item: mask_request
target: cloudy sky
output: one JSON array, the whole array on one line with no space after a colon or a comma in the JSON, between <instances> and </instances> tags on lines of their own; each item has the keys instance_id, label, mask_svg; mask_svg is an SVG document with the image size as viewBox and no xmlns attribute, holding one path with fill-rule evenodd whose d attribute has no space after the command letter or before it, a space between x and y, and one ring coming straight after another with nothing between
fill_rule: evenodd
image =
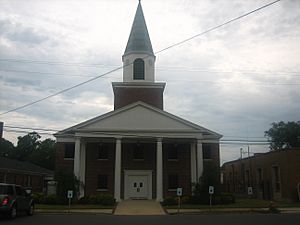
<instances>
[{"instance_id":1,"label":"cloudy sky","mask_svg":"<svg viewBox=\"0 0 300 225\"><path fill-rule=\"evenodd\" d=\"M282 1L224 27L156 55L156 81L166 82L165 98L165 110L224 135L223 139L264 140L264 133L273 121L299 121L300 106L300 0L282 0ZM0 0L0 113L4 112L54 93L109 71L122 65L121 57L125 49L138 1L134 0L25 0ZM200 0L143 0L142 4L153 47L155 52L257 8L273 0ZM0 120L6 125L60 130L109 111L113 110L113 96L111 81L122 81L122 71L120 70L85 85L26 108L0 116ZM246 150L247 144L221 144L221 162L237 158L241 147ZM23 134L12 132L10 128L5 128L4 137L16 143L16 137ZM268 151L267 146L251 146L250 153Z\"/></svg>"}]
</instances>

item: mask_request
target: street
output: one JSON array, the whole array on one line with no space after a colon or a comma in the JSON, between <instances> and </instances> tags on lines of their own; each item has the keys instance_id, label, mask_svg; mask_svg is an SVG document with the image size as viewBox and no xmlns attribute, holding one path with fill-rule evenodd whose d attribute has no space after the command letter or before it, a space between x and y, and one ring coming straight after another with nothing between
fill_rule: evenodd
<instances>
[{"instance_id":1,"label":"street","mask_svg":"<svg viewBox=\"0 0 300 225\"><path fill-rule=\"evenodd\" d=\"M64 225L68 224L77 225L127 225L191 225L195 224L208 225L259 225L298 225L300 222L300 214L237 214L215 215L177 215L155 216L124 216L102 215L45 215L39 214L32 217L24 216L20 216L14 220L11 220L0 218L0 223L4 225L6 224L13 225Z\"/></svg>"}]
</instances>

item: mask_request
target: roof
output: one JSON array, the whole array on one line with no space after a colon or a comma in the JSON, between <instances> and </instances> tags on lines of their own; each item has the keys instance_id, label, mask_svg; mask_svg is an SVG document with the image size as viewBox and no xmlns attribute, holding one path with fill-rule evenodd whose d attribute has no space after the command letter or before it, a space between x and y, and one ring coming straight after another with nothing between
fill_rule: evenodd
<instances>
[{"instance_id":1,"label":"roof","mask_svg":"<svg viewBox=\"0 0 300 225\"><path fill-rule=\"evenodd\" d=\"M223 136L203 127L193 123L167 112L140 101L139 101L107 113L97 117L91 119L66 129L54 134L55 137L62 136L68 134L73 134L76 132L84 131L85 132L98 132L102 131L107 132L132 132L134 131L145 132L182 133L180 132L197 133L202 133L208 135L213 135L217 140Z\"/></svg>"},{"instance_id":2,"label":"roof","mask_svg":"<svg viewBox=\"0 0 300 225\"><path fill-rule=\"evenodd\" d=\"M47 175L53 175L53 171L46 169L36 165L29 162L24 161L20 161L3 157L0 157L0 170L4 169L5 170L9 170L20 171L23 173L29 173Z\"/></svg>"},{"instance_id":3,"label":"roof","mask_svg":"<svg viewBox=\"0 0 300 225\"><path fill-rule=\"evenodd\" d=\"M147 54L154 55L151 42L150 39L146 24L142 8L140 1L139 3L136 12L131 30L131 31L127 44L124 54L125 55L127 55L133 53L143 53Z\"/></svg>"}]
</instances>

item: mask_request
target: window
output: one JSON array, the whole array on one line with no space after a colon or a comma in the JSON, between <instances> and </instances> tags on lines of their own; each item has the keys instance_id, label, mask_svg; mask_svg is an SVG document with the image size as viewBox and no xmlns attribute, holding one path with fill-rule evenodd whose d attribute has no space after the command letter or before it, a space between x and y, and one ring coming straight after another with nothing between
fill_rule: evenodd
<instances>
[{"instance_id":1,"label":"window","mask_svg":"<svg viewBox=\"0 0 300 225\"><path fill-rule=\"evenodd\" d=\"M100 190L107 190L108 188L108 176L106 175L98 175L97 189Z\"/></svg>"},{"instance_id":2,"label":"window","mask_svg":"<svg viewBox=\"0 0 300 225\"><path fill-rule=\"evenodd\" d=\"M280 192L280 180L279 171L279 167L277 166L273 166L273 180L274 188L275 192Z\"/></svg>"},{"instance_id":3,"label":"window","mask_svg":"<svg viewBox=\"0 0 300 225\"><path fill-rule=\"evenodd\" d=\"M141 148L141 146L139 143L135 145L133 151L133 160L144 160L144 155L143 148Z\"/></svg>"},{"instance_id":4,"label":"window","mask_svg":"<svg viewBox=\"0 0 300 225\"><path fill-rule=\"evenodd\" d=\"M168 177L168 189L177 189L178 187L178 175L176 174L170 174Z\"/></svg>"},{"instance_id":5,"label":"window","mask_svg":"<svg viewBox=\"0 0 300 225\"><path fill-rule=\"evenodd\" d=\"M248 188L250 185L250 172L247 168L246 173L246 181Z\"/></svg>"},{"instance_id":6,"label":"window","mask_svg":"<svg viewBox=\"0 0 300 225\"><path fill-rule=\"evenodd\" d=\"M65 144L65 151L64 158L67 159L74 159L75 148L75 144L73 143L67 143L69 144Z\"/></svg>"},{"instance_id":7,"label":"window","mask_svg":"<svg viewBox=\"0 0 300 225\"><path fill-rule=\"evenodd\" d=\"M169 145L168 148L168 160L170 161L174 161L178 160L178 145L176 144L172 145Z\"/></svg>"},{"instance_id":8,"label":"window","mask_svg":"<svg viewBox=\"0 0 300 225\"><path fill-rule=\"evenodd\" d=\"M108 145L100 143L98 146L98 159L101 160L108 160L108 154L109 150Z\"/></svg>"},{"instance_id":9,"label":"window","mask_svg":"<svg viewBox=\"0 0 300 225\"><path fill-rule=\"evenodd\" d=\"M144 60L139 58L135 60L133 64L133 79L136 80L144 80L145 78L144 72L145 74L144 67Z\"/></svg>"},{"instance_id":10,"label":"window","mask_svg":"<svg viewBox=\"0 0 300 225\"><path fill-rule=\"evenodd\" d=\"M203 144L203 159L211 159L212 158L211 153L211 146L206 144Z\"/></svg>"},{"instance_id":11,"label":"window","mask_svg":"<svg viewBox=\"0 0 300 225\"><path fill-rule=\"evenodd\" d=\"M259 168L257 170L257 176L258 188L261 192L263 189L263 177L262 170L263 169Z\"/></svg>"}]
</instances>

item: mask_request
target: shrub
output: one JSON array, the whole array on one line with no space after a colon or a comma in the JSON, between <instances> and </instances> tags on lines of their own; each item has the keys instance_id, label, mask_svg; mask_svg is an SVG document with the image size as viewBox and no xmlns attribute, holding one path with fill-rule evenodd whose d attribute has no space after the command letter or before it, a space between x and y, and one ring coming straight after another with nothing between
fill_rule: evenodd
<instances>
[{"instance_id":1,"label":"shrub","mask_svg":"<svg viewBox=\"0 0 300 225\"><path fill-rule=\"evenodd\" d=\"M45 195L44 193L33 193L32 196L34 200L34 201L36 204L40 204L42 199L46 196Z\"/></svg>"},{"instance_id":2,"label":"shrub","mask_svg":"<svg viewBox=\"0 0 300 225\"><path fill-rule=\"evenodd\" d=\"M86 196L78 200L78 203L83 204L96 204L108 206L111 206L115 204L115 200L113 196L108 194L97 194L99 195L94 195Z\"/></svg>"},{"instance_id":3,"label":"shrub","mask_svg":"<svg viewBox=\"0 0 300 225\"><path fill-rule=\"evenodd\" d=\"M63 203L58 196L54 195L47 195L49 196L45 196L40 199L40 204L47 204L52 205L57 204L61 204Z\"/></svg>"},{"instance_id":4,"label":"shrub","mask_svg":"<svg viewBox=\"0 0 300 225\"><path fill-rule=\"evenodd\" d=\"M162 205L169 205L167 206L173 205L177 205L178 204L177 201L176 197L166 197L162 203Z\"/></svg>"},{"instance_id":5,"label":"shrub","mask_svg":"<svg viewBox=\"0 0 300 225\"><path fill-rule=\"evenodd\" d=\"M227 193L222 193L221 196L221 204L230 204L235 203L235 196L233 194Z\"/></svg>"}]
</instances>

